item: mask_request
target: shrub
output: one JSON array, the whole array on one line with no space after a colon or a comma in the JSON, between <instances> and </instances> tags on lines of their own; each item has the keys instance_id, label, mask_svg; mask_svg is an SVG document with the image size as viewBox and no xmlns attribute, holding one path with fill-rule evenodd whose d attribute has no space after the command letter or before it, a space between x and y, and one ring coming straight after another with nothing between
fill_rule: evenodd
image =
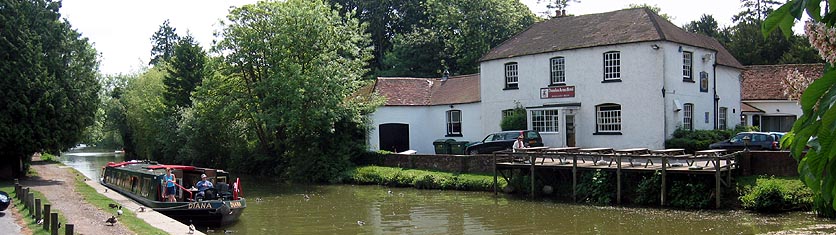
<instances>
[{"instance_id":1,"label":"shrub","mask_svg":"<svg viewBox=\"0 0 836 235\"><path fill-rule=\"evenodd\" d=\"M517 102L515 107L513 110L512 114L507 116L503 117L500 123L500 127L502 131L513 130L523 130L527 129L527 118L525 110L519 102Z\"/></svg>"},{"instance_id":2,"label":"shrub","mask_svg":"<svg viewBox=\"0 0 836 235\"><path fill-rule=\"evenodd\" d=\"M610 204L615 196L614 194L615 190L614 185L615 180L612 173L605 172L599 169L597 170L584 173L581 180L579 181L577 190L580 200L580 201L595 204L601 204L603 205Z\"/></svg>"},{"instance_id":3,"label":"shrub","mask_svg":"<svg viewBox=\"0 0 836 235\"><path fill-rule=\"evenodd\" d=\"M346 183L363 184L370 184L385 185L399 187L413 187L421 189L453 189L460 190L489 191L493 191L493 175L469 174L456 174L444 172L397 168L392 167L364 166L347 171L343 177ZM500 188L507 184L503 179L498 182Z\"/></svg>"},{"instance_id":4,"label":"shrub","mask_svg":"<svg viewBox=\"0 0 836 235\"><path fill-rule=\"evenodd\" d=\"M733 136L740 132L751 131L757 127L737 126L736 128L729 130L694 130L694 131L682 129L678 129L673 133L673 137L665 142L666 148L681 148L686 150L686 152L692 153L699 150L708 149L710 144L730 139Z\"/></svg>"},{"instance_id":5,"label":"shrub","mask_svg":"<svg viewBox=\"0 0 836 235\"><path fill-rule=\"evenodd\" d=\"M705 182L701 182L692 180L676 180L672 182L670 193L668 194L671 198L670 205L674 207L697 209L702 208L707 208L711 202L710 189Z\"/></svg>"},{"instance_id":6,"label":"shrub","mask_svg":"<svg viewBox=\"0 0 836 235\"><path fill-rule=\"evenodd\" d=\"M738 182L738 191L741 195L739 199L743 208L760 212L765 212L769 213L798 210L809 210L814 203L812 191L804 185L800 180L793 178L781 178L762 176L754 176L752 177L743 177Z\"/></svg>"},{"instance_id":7,"label":"shrub","mask_svg":"<svg viewBox=\"0 0 836 235\"><path fill-rule=\"evenodd\" d=\"M637 187L636 192L636 197L634 201L636 204L647 205L657 205L660 203L661 185L661 171L655 171L653 175L649 177L643 176Z\"/></svg>"}]
</instances>

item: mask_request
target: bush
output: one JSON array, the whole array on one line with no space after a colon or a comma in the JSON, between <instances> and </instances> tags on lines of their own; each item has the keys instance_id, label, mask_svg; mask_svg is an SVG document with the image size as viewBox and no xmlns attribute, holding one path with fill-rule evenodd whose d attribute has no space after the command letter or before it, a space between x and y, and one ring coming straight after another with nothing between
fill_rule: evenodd
<instances>
[{"instance_id":1,"label":"bush","mask_svg":"<svg viewBox=\"0 0 836 235\"><path fill-rule=\"evenodd\" d=\"M636 198L633 203L644 205L659 205L660 201L661 187L661 171L655 171L653 175L650 177L643 176L637 187L636 192Z\"/></svg>"},{"instance_id":2,"label":"bush","mask_svg":"<svg viewBox=\"0 0 836 235\"><path fill-rule=\"evenodd\" d=\"M712 198L710 195L711 189L706 185L712 185L708 183L691 180L676 180L672 182L670 193L668 194L671 198L670 205L674 207L695 209L706 208L711 204Z\"/></svg>"},{"instance_id":3,"label":"bush","mask_svg":"<svg viewBox=\"0 0 836 235\"><path fill-rule=\"evenodd\" d=\"M413 187L421 189L448 189L478 191L493 191L493 175L469 174L458 174L443 172L387 167L369 166L355 168L347 171L344 177L345 183L385 185L399 187ZM507 183L501 178L498 183L500 188L504 187Z\"/></svg>"},{"instance_id":4,"label":"bush","mask_svg":"<svg viewBox=\"0 0 836 235\"><path fill-rule=\"evenodd\" d=\"M601 169L584 173L578 184L577 189L580 201L594 204L607 205L611 203L613 198L615 198L615 190L614 185L615 180L613 176L614 174L603 171Z\"/></svg>"},{"instance_id":5,"label":"bush","mask_svg":"<svg viewBox=\"0 0 836 235\"><path fill-rule=\"evenodd\" d=\"M500 127L502 131L513 130L527 130L527 118L525 109L518 101L511 115L506 116L502 118L500 123Z\"/></svg>"},{"instance_id":6,"label":"bush","mask_svg":"<svg viewBox=\"0 0 836 235\"><path fill-rule=\"evenodd\" d=\"M743 208L756 211L769 213L798 210L809 210L814 203L812 191L808 188L799 180L795 178L781 178L762 176L754 176L750 177L743 177L738 182L738 191L741 195L739 199Z\"/></svg>"}]
</instances>

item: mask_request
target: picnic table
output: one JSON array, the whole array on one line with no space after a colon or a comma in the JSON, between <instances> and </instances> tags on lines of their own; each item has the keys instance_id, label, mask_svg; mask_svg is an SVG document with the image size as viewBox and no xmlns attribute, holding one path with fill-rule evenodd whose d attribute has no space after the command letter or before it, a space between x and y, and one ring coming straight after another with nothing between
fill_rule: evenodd
<instances>
[{"instance_id":1,"label":"picnic table","mask_svg":"<svg viewBox=\"0 0 836 235\"><path fill-rule=\"evenodd\" d=\"M578 153L580 148L581 147L553 147L545 150L549 155L548 155L551 160L554 161L554 159L551 154L557 154L560 165L561 164L569 163L566 160L567 156L565 155L560 155L563 154L574 153ZM544 163L545 157L544 156L542 163L543 161ZM581 159L581 160L585 163L585 160Z\"/></svg>"},{"instance_id":2,"label":"picnic table","mask_svg":"<svg viewBox=\"0 0 836 235\"><path fill-rule=\"evenodd\" d=\"M680 159L684 158L687 165L691 165L693 164L693 160L691 159L695 156L689 154L685 154L685 149L677 148L672 149L652 150L651 149L651 154L654 155L664 157L669 157L675 159ZM649 162L652 166L653 164L652 160L648 159ZM668 166L672 166L670 162L668 162ZM688 161L691 160L690 162Z\"/></svg>"},{"instance_id":3,"label":"picnic table","mask_svg":"<svg viewBox=\"0 0 836 235\"><path fill-rule=\"evenodd\" d=\"M649 157L650 150L646 148L629 148L627 149L621 149L615 150L615 154L624 156L628 157L631 166L634 166L633 158L636 157ZM611 166L614 158L611 158L611 159L608 166ZM645 168L648 165L646 164Z\"/></svg>"},{"instance_id":4,"label":"picnic table","mask_svg":"<svg viewBox=\"0 0 836 235\"><path fill-rule=\"evenodd\" d=\"M597 159L598 155L609 154L614 154L614 152L613 148L604 147L602 148L589 148L579 149L578 151L582 154L588 154L590 155L592 159L593 165L597 165ZM600 156L602 161L604 156Z\"/></svg>"},{"instance_id":5,"label":"picnic table","mask_svg":"<svg viewBox=\"0 0 836 235\"><path fill-rule=\"evenodd\" d=\"M695 154L696 157L704 157L709 159L706 163L705 165L706 167L711 163L716 165L718 163L716 163L710 158L715 157L719 157L721 156L729 150L723 149L712 149L710 150L706 150L696 151ZM726 158L727 162L731 160Z\"/></svg>"}]
</instances>

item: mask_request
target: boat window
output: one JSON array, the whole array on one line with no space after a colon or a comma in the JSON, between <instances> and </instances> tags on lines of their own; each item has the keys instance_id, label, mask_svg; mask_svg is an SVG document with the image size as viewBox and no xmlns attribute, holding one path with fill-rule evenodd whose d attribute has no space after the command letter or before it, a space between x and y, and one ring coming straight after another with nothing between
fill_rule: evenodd
<instances>
[{"instance_id":1,"label":"boat window","mask_svg":"<svg viewBox=\"0 0 836 235\"><path fill-rule=\"evenodd\" d=\"M151 182L151 179L149 178L143 178L142 187L142 191L141 189L140 195L147 198L149 194Z\"/></svg>"}]
</instances>

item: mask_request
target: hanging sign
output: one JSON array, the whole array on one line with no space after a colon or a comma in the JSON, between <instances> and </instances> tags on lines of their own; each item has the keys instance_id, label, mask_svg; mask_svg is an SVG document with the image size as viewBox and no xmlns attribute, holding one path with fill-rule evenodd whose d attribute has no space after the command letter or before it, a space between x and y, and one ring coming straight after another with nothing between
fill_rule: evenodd
<instances>
[{"instance_id":1,"label":"hanging sign","mask_svg":"<svg viewBox=\"0 0 836 235\"><path fill-rule=\"evenodd\" d=\"M575 86L561 86L559 87L555 87L541 88L540 93L541 100L542 99L555 98L559 98L574 97L575 95Z\"/></svg>"}]
</instances>

